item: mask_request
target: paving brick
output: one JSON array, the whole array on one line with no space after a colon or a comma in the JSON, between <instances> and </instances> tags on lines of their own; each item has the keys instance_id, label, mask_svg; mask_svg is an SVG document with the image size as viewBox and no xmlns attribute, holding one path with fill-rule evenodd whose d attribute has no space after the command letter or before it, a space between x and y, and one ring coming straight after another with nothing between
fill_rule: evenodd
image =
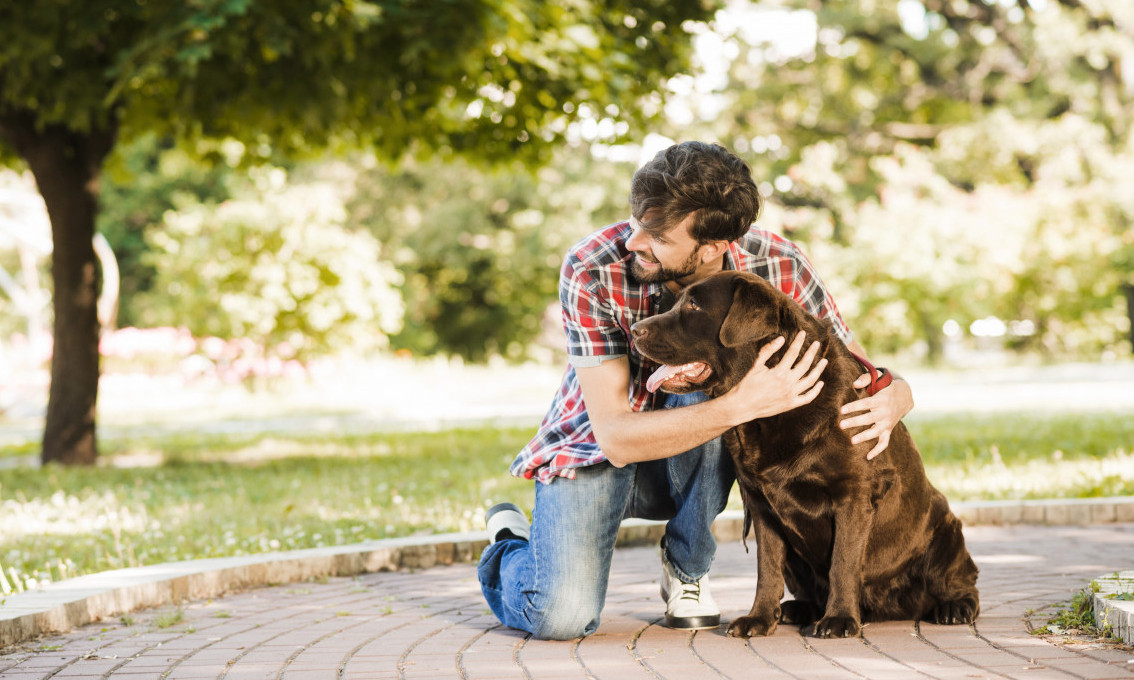
<instances>
[{"instance_id":1,"label":"paving brick","mask_svg":"<svg viewBox=\"0 0 1134 680\"><path fill-rule=\"evenodd\" d=\"M658 558L656 545L620 548L616 552L607 606L597 634L578 641L542 642L499 625L486 611L471 564L455 564L414 571L382 572L255 589L182 605L186 622L165 630L152 627L159 610L137 611L133 627L98 624L28 642L0 657L0 675L6 680L81 678L215 678L226 673L225 680L332 678L367 680L464 677L470 680L589 678L600 680L735 678L787 679L990 678L1134 678L1134 653L1111 646L1087 647L1030 635L1028 625L1042 625L1059 604L1102 574L1129 569L1134 558L1134 524L1114 522L1092 504L1048 512L1049 526L1017 524L1034 506L1009 506L998 511L1005 524L966 526L967 543L979 565L983 615L973 627L889 622L868 624L861 639L821 640L805 637L796 626L782 626L770 637L745 640L726 637L725 626L695 633L661 628L662 603L657 594ZM738 542L722 540L711 576L724 621L746 613L755 588L755 545L746 553ZM452 562L445 549L434 554L420 549L413 559ZM1085 514L1108 523L1077 526L1070 522Z\"/></svg>"}]
</instances>

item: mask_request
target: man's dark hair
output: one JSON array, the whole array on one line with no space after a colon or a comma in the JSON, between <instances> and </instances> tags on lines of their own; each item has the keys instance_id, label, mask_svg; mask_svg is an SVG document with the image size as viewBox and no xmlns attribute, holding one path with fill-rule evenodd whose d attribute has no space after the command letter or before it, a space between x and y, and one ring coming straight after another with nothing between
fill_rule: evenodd
<instances>
[{"instance_id":1,"label":"man's dark hair","mask_svg":"<svg viewBox=\"0 0 1134 680\"><path fill-rule=\"evenodd\" d=\"M693 238L702 243L719 240L733 241L744 235L761 211L762 201L748 165L741 159L718 144L690 141L674 145L660 152L634 174L630 192L631 213L647 232L663 233L692 213L696 213L690 231ZM646 212L651 212L649 221L644 219Z\"/></svg>"}]
</instances>

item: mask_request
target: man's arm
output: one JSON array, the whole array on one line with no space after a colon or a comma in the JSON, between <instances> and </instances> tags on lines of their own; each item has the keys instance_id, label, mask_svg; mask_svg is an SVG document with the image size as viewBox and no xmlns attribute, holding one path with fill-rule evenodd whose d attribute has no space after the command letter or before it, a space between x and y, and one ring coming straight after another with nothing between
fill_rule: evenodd
<instances>
[{"instance_id":1,"label":"man's arm","mask_svg":"<svg viewBox=\"0 0 1134 680\"><path fill-rule=\"evenodd\" d=\"M867 460L872 459L881 453L888 445L891 432L900 420L913 409L914 403L911 389L908 383L892 371L893 383L872 396L846 404L839 410L842 415L856 413L860 414L840 421L840 426L844 429L865 426L866 428L852 437L852 443L856 444L874 439L878 440L875 446L867 455ZM870 384L870 376L868 372L856 380L855 387L863 388ZM848 346L851 351L866 358L865 350L855 342L851 342Z\"/></svg>"},{"instance_id":2,"label":"man's arm","mask_svg":"<svg viewBox=\"0 0 1134 680\"><path fill-rule=\"evenodd\" d=\"M804 342L804 333L799 333L781 361L769 369L765 362L785 343L783 337L766 344L761 350L753 367L742 381L726 394L718 398L683 408L636 412L629 406L630 381L629 360L625 357L608 360L598 366L576 369L590 421L597 442L609 461L618 468L631 463L665 458L685 452L722 434L730 428L753 419L782 413L812 401L824 385L818 380L827 360L814 361L820 345L813 343L798 361Z\"/></svg>"}]
</instances>

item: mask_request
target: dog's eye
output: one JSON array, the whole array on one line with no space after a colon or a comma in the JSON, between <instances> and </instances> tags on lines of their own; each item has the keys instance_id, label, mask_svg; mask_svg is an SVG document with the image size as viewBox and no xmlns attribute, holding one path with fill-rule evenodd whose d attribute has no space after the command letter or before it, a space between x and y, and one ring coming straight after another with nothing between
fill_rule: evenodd
<instances>
[{"instance_id":1,"label":"dog's eye","mask_svg":"<svg viewBox=\"0 0 1134 680\"><path fill-rule=\"evenodd\" d=\"M687 303L688 308L692 310L700 310L701 308L694 299L690 298Z\"/></svg>"}]
</instances>

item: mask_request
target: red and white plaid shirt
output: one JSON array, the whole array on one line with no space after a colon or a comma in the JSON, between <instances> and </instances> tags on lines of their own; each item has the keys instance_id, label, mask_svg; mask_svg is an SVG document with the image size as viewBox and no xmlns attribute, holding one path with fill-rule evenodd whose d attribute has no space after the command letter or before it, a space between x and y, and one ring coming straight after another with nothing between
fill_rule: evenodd
<instances>
[{"instance_id":1,"label":"red and white plaid shirt","mask_svg":"<svg viewBox=\"0 0 1134 680\"><path fill-rule=\"evenodd\" d=\"M575 369L599 365L604 360L628 355L632 379L629 400L633 411L661 408L667 395L646 390L647 379L659 365L640 355L630 341L632 324L670 308L675 298L665 284L641 284L628 273L633 255L625 246L633 231L628 221L607 226L582 240L567 252L560 274L560 295L569 361L561 386L535 437L523 448L511 466L511 474L548 483L558 476L574 478L576 469L606 460L594 437ZM795 244L771 232L752 228L743 238L730 244L724 260L724 269L752 272L768 280L818 318L832 318L837 334L848 344L853 336L812 266Z\"/></svg>"}]
</instances>

